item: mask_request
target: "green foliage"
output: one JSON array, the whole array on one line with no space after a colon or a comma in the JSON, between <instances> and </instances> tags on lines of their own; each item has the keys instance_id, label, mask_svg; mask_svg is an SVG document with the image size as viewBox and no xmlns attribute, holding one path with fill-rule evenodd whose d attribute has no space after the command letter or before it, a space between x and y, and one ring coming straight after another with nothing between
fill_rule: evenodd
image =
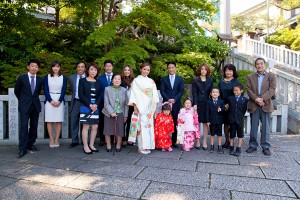
<instances>
[{"instance_id":1,"label":"green foliage","mask_svg":"<svg viewBox=\"0 0 300 200\"><path fill-rule=\"evenodd\" d=\"M101 65L105 59L112 59L115 64L115 69L118 73L123 66L128 64L134 68L135 73L139 73L138 66L144 61L150 62L152 66L150 77L159 82L160 78L167 74L166 67L166 62L171 61L177 62L177 73L184 77L185 83L190 83L195 76L195 70L200 63L208 63L211 67L219 59L223 59L227 54L229 48L225 43L219 42L216 38L204 36L204 32L198 24L198 20L210 22L217 9L212 1L206 0L151 0L131 1L132 11L128 13L122 13L122 5L118 3L119 11L111 7L111 2L115 3L119 1L104 0L100 2L96 0L42 0L17 1L13 4L0 2L0 74L1 80L0 91L5 92L8 87L12 87L18 74L26 72L26 62L33 57L40 59L42 63L39 76L43 76L48 73L51 60L57 60L61 62L64 75L71 75L74 71L75 63L80 60L87 62L96 61ZM37 12L45 5L55 8L59 14L60 24L43 22L29 13Z\"/></svg>"},{"instance_id":2,"label":"green foliage","mask_svg":"<svg viewBox=\"0 0 300 200\"><path fill-rule=\"evenodd\" d=\"M253 73L253 71L247 70L237 70L239 76L238 79L240 83L244 86L244 94L247 90L246 87L246 83L247 77L248 75Z\"/></svg>"},{"instance_id":3,"label":"green foliage","mask_svg":"<svg viewBox=\"0 0 300 200\"><path fill-rule=\"evenodd\" d=\"M300 50L300 26L297 26L296 29L290 29L289 27L281 29L277 33L272 35L266 39L266 42L277 45L284 45L288 48L298 51Z\"/></svg>"}]
</instances>

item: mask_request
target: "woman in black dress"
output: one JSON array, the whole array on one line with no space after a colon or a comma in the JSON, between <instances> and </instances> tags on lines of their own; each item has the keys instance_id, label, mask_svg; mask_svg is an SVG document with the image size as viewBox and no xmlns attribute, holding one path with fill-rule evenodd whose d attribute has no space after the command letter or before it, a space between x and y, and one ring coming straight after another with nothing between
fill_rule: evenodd
<instances>
[{"instance_id":1,"label":"woman in black dress","mask_svg":"<svg viewBox=\"0 0 300 200\"><path fill-rule=\"evenodd\" d=\"M132 68L129 66L127 65L123 67L121 75L122 79L122 83L121 86L126 88L127 90L127 95L129 99L130 94L130 90L131 84L135 77ZM128 117L124 125L125 125L125 134L123 138L123 145L121 146L126 147L128 143L128 145L132 145L132 142L127 142L128 140L129 133L130 127L131 117L133 113L134 109L134 107L133 106L129 106L128 115Z\"/></svg>"},{"instance_id":2,"label":"woman in black dress","mask_svg":"<svg viewBox=\"0 0 300 200\"><path fill-rule=\"evenodd\" d=\"M99 151L94 147L94 143L97 133L98 124L99 120L99 113L98 106L100 103L100 84L97 78L100 70L96 63L91 63L87 69L86 78L81 78L79 81L78 94L81 102L80 111L80 121L83 125L82 132L83 152L87 154L91 154ZM88 145L88 131L91 126L91 130L90 141Z\"/></svg>"},{"instance_id":3,"label":"woman in black dress","mask_svg":"<svg viewBox=\"0 0 300 200\"><path fill-rule=\"evenodd\" d=\"M232 96L234 95L233 90L234 85L238 84L239 82L237 78L238 78L238 74L234 65L230 64L226 64L224 67L223 72L223 79L219 81L219 82L218 86L220 91L220 98L224 101L225 105L225 108L226 112L224 112L224 131L226 140L224 144L222 145L224 149L225 148L229 148L229 124L227 120L228 120L228 111L227 113L228 107L228 97Z\"/></svg>"},{"instance_id":4,"label":"woman in black dress","mask_svg":"<svg viewBox=\"0 0 300 200\"><path fill-rule=\"evenodd\" d=\"M209 77L210 75L210 69L208 65L209 64L202 64L200 65L199 65L196 71L196 73L198 77L194 78L192 85L193 102L193 106L196 111L197 110L199 123L203 123L203 150L207 150L207 141L208 129L206 115L206 104L209 98L209 96L210 92L213 87L213 80ZM200 143L198 147L197 145L198 141L196 144L196 148L199 149Z\"/></svg>"}]
</instances>

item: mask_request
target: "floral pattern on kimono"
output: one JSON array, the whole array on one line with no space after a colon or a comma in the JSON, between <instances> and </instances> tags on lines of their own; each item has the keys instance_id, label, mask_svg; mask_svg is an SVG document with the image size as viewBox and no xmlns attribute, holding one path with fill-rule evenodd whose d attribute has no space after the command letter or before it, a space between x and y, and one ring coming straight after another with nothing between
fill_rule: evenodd
<instances>
[{"instance_id":1,"label":"floral pattern on kimono","mask_svg":"<svg viewBox=\"0 0 300 200\"><path fill-rule=\"evenodd\" d=\"M193 108L185 109L187 108L183 108L179 111L178 118L178 124L181 125L183 124L184 126L184 139L182 147L184 150L188 151L192 148L194 147L195 138L196 139L200 139L200 131L199 127L198 116L197 112L195 112Z\"/></svg>"},{"instance_id":2,"label":"floral pattern on kimono","mask_svg":"<svg viewBox=\"0 0 300 200\"><path fill-rule=\"evenodd\" d=\"M165 115L164 113L160 113L156 115L154 128L155 138L155 147L157 148L161 148L167 150L168 150L170 146L171 148L172 142L171 138L169 134L174 132L174 124L173 119L171 115Z\"/></svg>"},{"instance_id":3,"label":"floral pattern on kimono","mask_svg":"<svg viewBox=\"0 0 300 200\"><path fill-rule=\"evenodd\" d=\"M155 82L150 78L139 75L138 77L134 79L131 85L131 89L129 101L129 105L136 105L138 112L138 117L139 121L138 124L137 133L138 147L141 149L155 149L154 132L154 127L153 116L155 112L157 103L159 102L158 93Z\"/></svg>"}]
</instances>

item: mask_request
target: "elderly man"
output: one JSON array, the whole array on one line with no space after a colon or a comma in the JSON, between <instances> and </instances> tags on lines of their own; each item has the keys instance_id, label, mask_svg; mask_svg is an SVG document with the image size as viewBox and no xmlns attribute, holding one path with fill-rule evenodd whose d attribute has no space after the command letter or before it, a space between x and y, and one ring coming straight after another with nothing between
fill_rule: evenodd
<instances>
[{"instance_id":1,"label":"elderly man","mask_svg":"<svg viewBox=\"0 0 300 200\"><path fill-rule=\"evenodd\" d=\"M249 147L246 151L247 153L251 153L257 150L258 143L257 140L257 136L259 121L261 121L261 140L260 144L263 150L264 155L268 156L272 155L269 148L271 147L270 140L270 134L271 114L274 110L272 99L274 97L276 88L276 78L274 74L265 71L266 66L264 58L257 58L255 62L255 67L257 71L255 73L248 75L247 80L247 92L249 97L248 110L250 114L251 118L251 129L250 136Z\"/></svg>"}]
</instances>

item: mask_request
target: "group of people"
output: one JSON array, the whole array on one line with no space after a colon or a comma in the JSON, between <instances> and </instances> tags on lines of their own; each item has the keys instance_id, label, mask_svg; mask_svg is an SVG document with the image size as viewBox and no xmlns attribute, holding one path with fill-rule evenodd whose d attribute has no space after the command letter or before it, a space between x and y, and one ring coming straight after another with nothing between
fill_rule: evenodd
<instances>
[{"instance_id":1,"label":"group of people","mask_svg":"<svg viewBox=\"0 0 300 200\"><path fill-rule=\"evenodd\" d=\"M160 86L160 93L163 99L163 104L159 105L159 96L155 82L148 77L152 66L148 63L141 64L139 68L140 74L135 78L131 66L124 66L121 73L113 73L113 61L107 59L104 63L104 74L98 77L100 69L97 63L90 63L87 67L83 61L76 64L76 74L70 76L69 81L72 94L70 109L71 113L71 126L72 142L69 147L71 148L79 145L79 129L82 124L82 135L83 153L90 154L100 151L95 147L95 139L98 132L100 136L100 146L106 144L106 151L111 153L114 143L116 152L120 152L122 148L137 142L138 152L142 154L149 154L153 149L157 148L163 151L170 151L182 144L183 151L188 151L192 148L201 149L200 138L200 124L203 126L203 137L202 150L208 150L207 138L209 129L210 135L210 152L214 152L214 136L217 135L218 153L224 153L223 148L228 148L231 155L240 156L243 135L244 115L248 109L251 116L251 129L249 147L246 152L251 153L257 150L258 144L257 139L258 123L262 121L261 132L261 146L265 155L271 155L270 149L270 133L271 113L273 109L272 99L275 95L276 79L273 74L265 70L266 66L264 58L258 58L255 62L256 72L247 77L247 92L249 99L242 95L244 87L240 84L235 66L231 64L224 65L223 73L223 79L219 81L218 87L213 87L213 81L210 75L210 67L206 64L199 65L196 71L197 76L192 82L192 98L188 97L183 100L183 109L180 102L184 92L184 82L182 77L176 74L176 62L167 63L168 75L162 78ZM15 94L18 98L20 115L19 148L18 159L26 155L28 150L39 151L34 144L37 137L37 129L39 114L41 110L39 95L43 85L45 97L45 120L49 137L49 148L56 148L60 146L59 139L64 118L64 98L67 86L67 79L61 72L61 64L57 61L52 61L49 74L42 79L36 75L40 65L39 59L31 59L27 65L28 73L18 76L15 87ZM222 129L223 123L226 141L222 146ZM234 147L234 139L237 135L238 139L237 148ZM158 106L162 106L161 113L157 113Z\"/></svg>"}]
</instances>

